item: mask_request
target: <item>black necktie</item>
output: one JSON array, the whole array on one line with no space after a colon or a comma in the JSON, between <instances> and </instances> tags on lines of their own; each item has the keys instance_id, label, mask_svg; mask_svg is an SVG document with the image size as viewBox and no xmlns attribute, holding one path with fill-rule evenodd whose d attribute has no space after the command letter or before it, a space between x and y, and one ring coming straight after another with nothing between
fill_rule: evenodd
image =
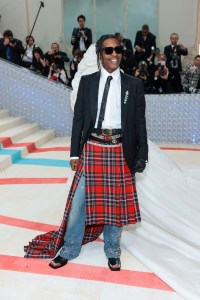
<instances>
[{"instance_id":1,"label":"black necktie","mask_svg":"<svg viewBox=\"0 0 200 300\"><path fill-rule=\"evenodd\" d=\"M99 129L103 128L102 127L102 123L104 119L105 111L107 101L108 91L109 93L110 81L112 80L112 76L108 76L107 79L104 89L102 100L99 116L97 127Z\"/></svg>"}]
</instances>

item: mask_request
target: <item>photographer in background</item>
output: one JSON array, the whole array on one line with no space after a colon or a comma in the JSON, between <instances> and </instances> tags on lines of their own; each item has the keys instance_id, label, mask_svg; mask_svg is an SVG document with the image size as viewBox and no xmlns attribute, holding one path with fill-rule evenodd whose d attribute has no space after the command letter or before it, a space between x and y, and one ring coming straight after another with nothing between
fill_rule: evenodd
<instances>
[{"instance_id":1,"label":"photographer in background","mask_svg":"<svg viewBox=\"0 0 200 300\"><path fill-rule=\"evenodd\" d=\"M69 86L71 86L71 82L73 79L78 69L78 65L82 59L83 58L83 54L84 54L81 50L77 49L76 49L74 53L72 61L70 63L70 79Z\"/></svg>"},{"instance_id":2,"label":"photographer in background","mask_svg":"<svg viewBox=\"0 0 200 300\"><path fill-rule=\"evenodd\" d=\"M92 32L90 28L85 27L85 23L86 19L84 15L79 15L77 18L78 24L79 22L79 26L78 28L74 28L72 34L71 43L73 46L72 54L74 54L74 53L76 49L80 49L83 53L88 49L92 42Z\"/></svg>"},{"instance_id":3,"label":"photographer in background","mask_svg":"<svg viewBox=\"0 0 200 300\"><path fill-rule=\"evenodd\" d=\"M52 63L49 68L48 80L49 79L63 84L67 84L68 82L65 71L64 69L60 69L59 66L54 63Z\"/></svg>"},{"instance_id":4,"label":"photographer in background","mask_svg":"<svg viewBox=\"0 0 200 300\"><path fill-rule=\"evenodd\" d=\"M166 64L169 70L169 78L168 76L169 84L169 93L179 93L183 92L183 88L181 83L181 79L180 72L182 72L182 69L181 56L187 56L188 54L188 49L182 44L178 44L179 36L177 33L172 33L170 37L171 44L165 47L164 49L164 53L167 59Z\"/></svg>"},{"instance_id":5,"label":"photographer in background","mask_svg":"<svg viewBox=\"0 0 200 300\"><path fill-rule=\"evenodd\" d=\"M25 52L23 56L22 55L23 67L27 68L31 68L30 67L32 63L33 57L33 51L35 47L38 47L34 45L35 39L34 41L34 37L29 35L29 36L26 37L26 43Z\"/></svg>"},{"instance_id":6,"label":"photographer in background","mask_svg":"<svg viewBox=\"0 0 200 300\"><path fill-rule=\"evenodd\" d=\"M58 43L54 42L51 45L51 50L50 50L45 54L45 58L48 60L50 65L53 63L56 65L58 65L60 69L64 69L65 71L65 62L69 62L69 59L66 53L59 50L59 46Z\"/></svg>"},{"instance_id":7,"label":"photographer in background","mask_svg":"<svg viewBox=\"0 0 200 300\"><path fill-rule=\"evenodd\" d=\"M0 38L0 57L6 60L18 65L22 65L22 62L21 55L24 54L25 50L24 49L21 41L15 38L13 38L13 34L12 31L8 30L6 30L3 34L3 38Z\"/></svg>"},{"instance_id":8,"label":"photographer in background","mask_svg":"<svg viewBox=\"0 0 200 300\"><path fill-rule=\"evenodd\" d=\"M191 63L187 65L186 69L184 71L185 75L183 79L183 86L184 92L189 93L200 93L200 55L197 55L194 60L194 62L192 65Z\"/></svg>"},{"instance_id":9,"label":"photographer in background","mask_svg":"<svg viewBox=\"0 0 200 300\"><path fill-rule=\"evenodd\" d=\"M133 76L137 68L137 64L133 51L132 43L130 39L124 38L124 37L121 33L117 32L116 31L115 36L118 38L123 49L122 58L121 62L120 67L124 72L125 73L130 75Z\"/></svg>"},{"instance_id":10,"label":"photographer in background","mask_svg":"<svg viewBox=\"0 0 200 300\"><path fill-rule=\"evenodd\" d=\"M137 68L135 72L135 77L142 79L144 86L145 94L149 94L152 93L153 87L153 82L152 78L149 73L148 69L148 65L146 61L143 60L142 62L141 60L138 66L138 70Z\"/></svg>"},{"instance_id":11,"label":"photographer in background","mask_svg":"<svg viewBox=\"0 0 200 300\"><path fill-rule=\"evenodd\" d=\"M159 56L160 60L158 62L155 73L154 74L154 83L155 93L168 93L168 79L169 71L166 65L166 57L164 54L160 54L159 52Z\"/></svg>"},{"instance_id":12,"label":"photographer in background","mask_svg":"<svg viewBox=\"0 0 200 300\"><path fill-rule=\"evenodd\" d=\"M143 60L147 61L147 59L150 59L150 61L154 61L155 56L156 42L156 36L149 31L149 27L146 23L142 26L142 30L138 31L137 31L134 44L135 50L135 57L138 63Z\"/></svg>"},{"instance_id":13,"label":"photographer in background","mask_svg":"<svg viewBox=\"0 0 200 300\"><path fill-rule=\"evenodd\" d=\"M49 64L47 60L46 60L42 51L39 47L35 47L33 51L33 60L30 69L31 70L40 75L42 75L46 77L48 77L49 69Z\"/></svg>"}]
</instances>

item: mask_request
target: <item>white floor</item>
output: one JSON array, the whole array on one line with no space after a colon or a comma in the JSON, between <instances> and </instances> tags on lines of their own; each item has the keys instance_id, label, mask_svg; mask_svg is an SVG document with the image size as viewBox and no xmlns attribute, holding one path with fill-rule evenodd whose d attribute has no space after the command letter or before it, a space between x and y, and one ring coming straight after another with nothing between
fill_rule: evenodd
<instances>
[{"instance_id":1,"label":"white floor","mask_svg":"<svg viewBox=\"0 0 200 300\"><path fill-rule=\"evenodd\" d=\"M34 236L55 228L60 224L67 195L73 175L67 163L69 159L69 138L50 138L38 147L37 142L21 136L10 148L0 147L0 163L2 163L0 170L0 226L1 230L0 241L0 299L5 300L41 300L45 299L52 300L102 300L113 299L118 300L122 299L153 300L169 300L194 299L181 296L154 274L150 269L145 266L126 248L122 246L122 270L118 272L112 272L108 269L103 250L103 244L101 240L83 246L80 256L65 267L58 270L54 270L48 267L49 260L24 259L23 246L27 244ZM200 147L191 145L172 145L176 150L166 149L161 151L166 152L185 172L200 167ZM1 154L2 149L6 150L10 149L22 149L22 142L34 142L39 150L25 155L24 159L8 163L5 168L5 159L10 157L10 153ZM7 132L2 130L0 137L8 137ZM194 174L199 179L199 171ZM170 145L161 145L170 148ZM21 144L16 148L16 143ZM191 148L184 150L180 148ZM134 248L134 239L132 243Z\"/></svg>"}]
</instances>

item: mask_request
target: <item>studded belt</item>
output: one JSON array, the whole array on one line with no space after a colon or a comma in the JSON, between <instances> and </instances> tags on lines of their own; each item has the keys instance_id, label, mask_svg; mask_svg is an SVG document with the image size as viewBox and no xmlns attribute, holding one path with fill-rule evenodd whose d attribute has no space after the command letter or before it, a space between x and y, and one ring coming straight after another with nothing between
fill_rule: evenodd
<instances>
[{"instance_id":1,"label":"studded belt","mask_svg":"<svg viewBox=\"0 0 200 300\"><path fill-rule=\"evenodd\" d=\"M100 129L94 128L93 131L93 133L96 133L98 135L109 136L118 135L122 133L122 130L120 129L104 129L106 128Z\"/></svg>"},{"instance_id":2,"label":"studded belt","mask_svg":"<svg viewBox=\"0 0 200 300\"><path fill-rule=\"evenodd\" d=\"M120 134L110 136L108 135L100 135L93 133L91 134L89 139L91 140L100 142L100 143L109 145L121 143L122 141L122 135Z\"/></svg>"}]
</instances>

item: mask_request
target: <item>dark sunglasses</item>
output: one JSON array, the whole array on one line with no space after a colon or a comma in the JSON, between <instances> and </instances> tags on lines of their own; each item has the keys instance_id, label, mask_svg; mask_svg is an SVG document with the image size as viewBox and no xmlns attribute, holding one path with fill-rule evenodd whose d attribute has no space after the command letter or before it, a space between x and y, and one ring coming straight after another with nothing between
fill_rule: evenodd
<instances>
[{"instance_id":1,"label":"dark sunglasses","mask_svg":"<svg viewBox=\"0 0 200 300\"><path fill-rule=\"evenodd\" d=\"M104 51L106 55L109 55L113 53L114 50L116 53L117 54L122 54L123 50L124 49L120 46L116 46L115 48L111 47L108 47L102 48L102 51Z\"/></svg>"}]
</instances>

